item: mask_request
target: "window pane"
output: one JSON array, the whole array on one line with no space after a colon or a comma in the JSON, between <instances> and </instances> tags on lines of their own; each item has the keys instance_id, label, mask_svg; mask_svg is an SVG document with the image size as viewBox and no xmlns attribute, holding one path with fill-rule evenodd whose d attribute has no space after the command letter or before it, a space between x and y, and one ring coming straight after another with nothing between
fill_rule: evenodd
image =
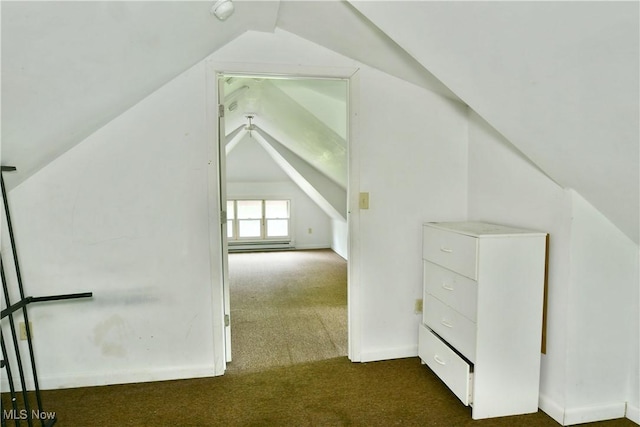
<instances>
[{"instance_id":1,"label":"window pane","mask_svg":"<svg viewBox=\"0 0 640 427\"><path fill-rule=\"evenodd\" d=\"M230 219L234 219L235 217L234 203L233 200L228 200L227 203L227 218Z\"/></svg>"},{"instance_id":2,"label":"window pane","mask_svg":"<svg viewBox=\"0 0 640 427\"><path fill-rule=\"evenodd\" d=\"M238 208L237 217L240 219L245 219L262 218L262 200L237 200L237 210Z\"/></svg>"},{"instance_id":3,"label":"window pane","mask_svg":"<svg viewBox=\"0 0 640 427\"><path fill-rule=\"evenodd\" d=\"M227 219L227 237L230 238L234 238L233 227L233 220L229 219L228 221Z\"/></svg>"},{"instance_id":4,"label":"window pane","mask_svg":"<svg viewBox=\"0 0 640 427\"><path fill-rule=\"evenodd\" d=\"M288 232L288 225L289 221L285 219L280 220L267 220L267 237L287 237L289 233Z\"/></svg>"},{"instance_id":5,"label":"window pane","mask_svg":"<svg viewBox=\"0 0 640 427\"><path fill-rule=\"evenodd\" d=\"M238 224L239 226L239 238L245 238L255 237L257 238L261 237L261 220L239 220Z\"/></svg>"},{"instance_id":6,"label":"window pane","mask_svg":"<svg viewBox=\"0 0 640 427\"><path fill-rule=\"evenodd\" d=\"M289 218L289 200L265 200L265 218Z\"/></svg>"}]
</instances>

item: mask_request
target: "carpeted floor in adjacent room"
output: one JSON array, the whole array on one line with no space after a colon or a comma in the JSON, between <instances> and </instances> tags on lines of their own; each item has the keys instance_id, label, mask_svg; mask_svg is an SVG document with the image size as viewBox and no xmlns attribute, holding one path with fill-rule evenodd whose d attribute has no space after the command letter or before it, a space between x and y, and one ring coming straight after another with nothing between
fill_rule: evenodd
<instances>
[{"instance_id":1,"label":"carpeted floor in adjacent room","mask_svg":"<svg viewBox=\"0 0 640 427\"><path fill-rule=\"evenodd\" d=\"M232 360L228 365L229 372L259 371L269 367L288 366L300 363L328 359L347 355L347 262L331 250L316 250L273 252L239 253L229 254L229 267L231 314Z\"/></svg>"}]
</instances>

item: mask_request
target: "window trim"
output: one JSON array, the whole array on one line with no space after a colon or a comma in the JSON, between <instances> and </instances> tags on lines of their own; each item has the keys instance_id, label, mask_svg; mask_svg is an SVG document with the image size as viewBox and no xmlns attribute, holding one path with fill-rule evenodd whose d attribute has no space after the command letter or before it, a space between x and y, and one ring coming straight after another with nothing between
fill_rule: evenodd
<instances>
[{"instance_id":1,"label":"window trim","mask_svg":"<svg viewBox=\"0 0 640 427\"><path fill-rule=\"evenodd\" d=\"M233 218L227 218L227 239L229 244L253 243L268 242L292 242L292 228L291 211L292 199L284 197L271 197L269 198L239 198L227 199L227 203L233 202ZM237 201L261 201L261 218L238 218L238 208ZM280 217L266 218L266 201L286 201L288 210L286 218ZM260 220L260 237L250 236L252 237L241 237L239 233L240 221L251 221ZM287 220L287 236L275 236L271 237L267 236L267 220ZM229 235L229 226L231 231L231 235Z\"/></svg>"}]
</instances>

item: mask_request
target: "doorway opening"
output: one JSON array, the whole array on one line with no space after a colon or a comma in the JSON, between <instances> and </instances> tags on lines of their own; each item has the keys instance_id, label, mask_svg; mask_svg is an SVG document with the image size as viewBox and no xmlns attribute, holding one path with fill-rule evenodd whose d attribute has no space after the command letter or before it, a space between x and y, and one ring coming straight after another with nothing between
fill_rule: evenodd
<instances>
[{"instance_id":1,"label":"doorway opening","mask_svg":"<svg viewBox=\"0 0 640 427\"><path fill-rule=\"evenodd\" d=\"M348 170L348 79L228 74L218 74L221 202L227 208L222 232L225 306L228 321L225 333L227 369L232 372L263 369L348 355L348 278L347 194Z\"/></svg>"}]
</instances>

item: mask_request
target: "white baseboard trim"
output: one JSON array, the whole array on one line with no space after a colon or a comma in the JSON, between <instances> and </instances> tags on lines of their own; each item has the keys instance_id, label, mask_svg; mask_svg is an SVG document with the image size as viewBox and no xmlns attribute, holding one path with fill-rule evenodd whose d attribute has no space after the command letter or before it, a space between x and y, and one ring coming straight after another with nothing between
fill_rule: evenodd
<instances>
[{"instance_id":1,"label":"white baseboard trim","mask_svg":"<svg viewBox=\"0 0 640 427\"><path fill-rule=\"evenodd\" d=\"M411 346L402 347L372 351L365 351L361 352L360 362L369 362L386 360L407 358L410 357L416 357L418 354L418 348L416 344Z\"/></svg>"},{"instance_id":2,"label":"white baseboard trim","mask_svg":"<svg viewBox=\"0 0 640 427\"><path fill-rule=\"evenodd\" d=\"M577 408L565 408L548 396L541 394L539 398L539 408L561 425L566 426L578 424L624 418L626 413L627 418L633 419L629 417L630 410L624 402L620 402L594 406ZM636 418L638 414L638 410L636 407Z\"/></svg>"},{"instance_id":3,"label":"white baseboard trim","mask_svg":"<svg viewBox=\"0 0 640 427\"><path fill-rule=\"evenodd\" d=\"M619 403L613 403L589 407L577 408L573 408L565 410L564 425L571 425L608 420L616 419L625 417L626 407L626 403L621 402Z\"/></svg>"},{"instance_id":4,"label":"white baseboard trim","mask_svg":"<svg viewBox=\"0 0 640 427\"><path fill-rule=\"evenodd\" d=\"M39 388L43 390L98 386L133 383L174 380L195 378L210 377L215 376L213 366L192 366L194 367L174 368L162 368L151 370L133 371L108 372L85 374L49 375L39 375ZM0 389L3 393L9 391L8 379L4 377L0 379ZM28 389L33 389L33 378L26 378L26 384ZM19 378L14 378L14 387L21 392L21 387Z\"/></svg>"},{"instance_id":5,"label":"white baseboard trim","mask_svg":"<svg viewBox=\"0 0 640 427\"><path fill-rule=\"evenodd\" d=\"M628 403L627 402L626 416L628 419L634 422L639 425L640 425L640 407L632 405Z\"/></svg>"},{"instance_id":6,"label":"white baseboard trim","mask_svg":"<svg viewBox=\"0 0 640 427\"><path fill-rule=\"evenodd\" d=\"M564 408L552 399L544 394L539 394L539 408L557 422L562 425L564 425Z\"/></svg>"},{"instance_id":7,"label":"white baseboard trim","mask_svg":"<svg viewBox=\"0 0 640 427\"><path fill-rule=\"evenodd\" d=\"M323 249L331 249L331 245L329 244L307 244L301 245L297 244L294 249L301 250Z\"/></svg>"},{"instance_id":8,"label":"white baseboard trim","mask_svg":"<svg viewBox=\"0 0 640 427\"><path fill-rule=\"evenodd\" d=\"M346 261L348 261L348 259L345 253L342 253L338 251L335 247L332 247L328 249L331 249L335 253Z\"/></svg>"}]
</instances>

